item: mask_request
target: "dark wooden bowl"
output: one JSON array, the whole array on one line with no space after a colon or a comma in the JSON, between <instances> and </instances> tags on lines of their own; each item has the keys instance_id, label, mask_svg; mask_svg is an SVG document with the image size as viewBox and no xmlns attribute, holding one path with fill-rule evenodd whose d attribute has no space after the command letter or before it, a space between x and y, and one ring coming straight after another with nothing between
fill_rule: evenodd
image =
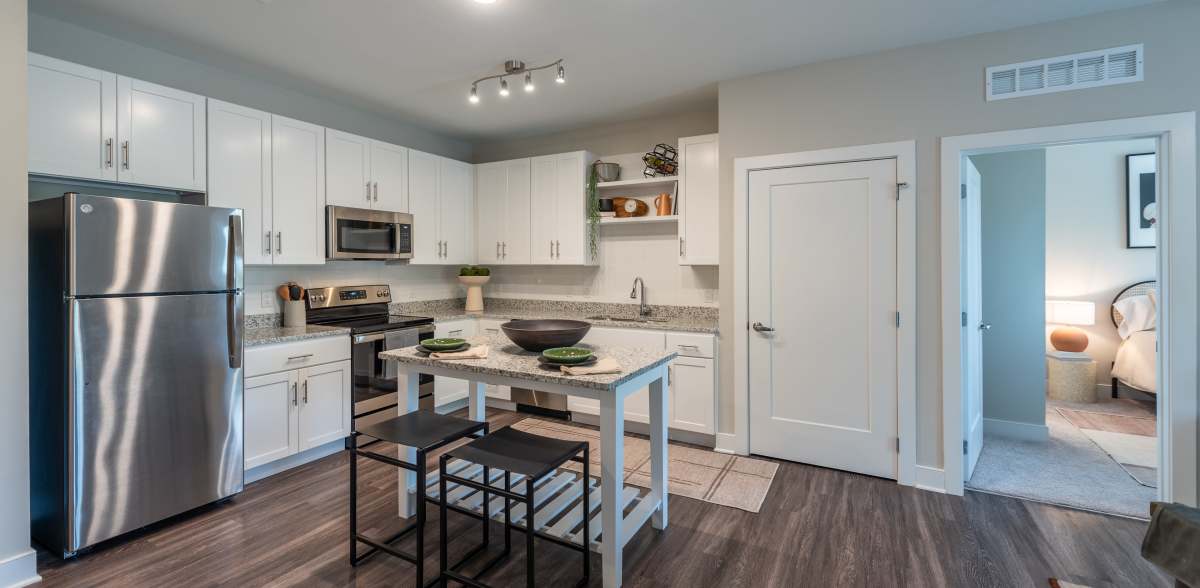
<instances>
[{"instance_id":1,"label":"dark wooden bowl","mask_svg":"<svg viewBox=\"0 0 1200 588\"><path fill-rule=\"evenodd\" d=\"M501 329L511 341L527 351L540 352L551 348L575 346L590 330L591 324L583 321L560 319L536 319L532 320L512 320L501 325Z\"/></svg>"}]
</instances>

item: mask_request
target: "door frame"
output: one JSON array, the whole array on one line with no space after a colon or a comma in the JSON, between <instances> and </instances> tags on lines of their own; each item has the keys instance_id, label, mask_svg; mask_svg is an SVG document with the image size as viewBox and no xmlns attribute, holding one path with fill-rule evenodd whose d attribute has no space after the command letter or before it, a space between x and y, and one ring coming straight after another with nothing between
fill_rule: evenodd
<instances>
[{"instance_id":1,"label":"door frame","mask_svg":"<svg viewBox=\"0 0 1200 588\"><path fill-rule=\"evenodd\" d=\"M1158 278L1160 285L1160 340L1167 342L1161 346L1158 371L1160 499L1196 505L1197 325L1196 117L1194 112L966 135L942 138L940 158L942 386L945 492L960 495L964 493L962 406L965 376L961 314L965 301L960 288L963 232L960 223L960 160L969 155L1052 145L1135 138L1158 138L1159 172L1158 199L1162 221L1159 225Z\"/></svg>"},{"instance_id":2,"label":"door frame","mask_svg":"<svg viewBox=\"0 0 1200 588\"><path fill-rule=\"evenodd\" d=\"M920 485L916 461L916 144L913 140L897 142L740 158L734 158L733 260L734 298L733 320L734 328L733 392L734 408L733 430L716 434L718 450L745 455L750 452L749 393L749 226L749 180L751 172L783 168L843 163L895 158L898 189L897 224L897 301L901 319L897 332L897 429L899 437L898 473L897 482L902 485Z\"/></svg>"}]
</instances>

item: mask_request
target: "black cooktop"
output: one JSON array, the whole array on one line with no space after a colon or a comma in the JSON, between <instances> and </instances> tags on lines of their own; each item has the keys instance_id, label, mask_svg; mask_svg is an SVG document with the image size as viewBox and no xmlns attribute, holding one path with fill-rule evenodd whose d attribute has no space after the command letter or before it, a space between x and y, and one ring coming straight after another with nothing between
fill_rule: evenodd
<instances>
[{"instance_id":1,"label":"black cooktop","mask_svg":"<svg viewBox=\"0 0 1200 588\"><path fill-rule=\"evenodd\" d=\"M431 324L435 321L430 317L399 315L390 315L386 313L386 305L380 305L376 308L370 310L365 306L322 309L312 309L308 310L307 323L312 324L350 328L353 334L359 334L413 327Z\"/></svg>"}]
</instances>

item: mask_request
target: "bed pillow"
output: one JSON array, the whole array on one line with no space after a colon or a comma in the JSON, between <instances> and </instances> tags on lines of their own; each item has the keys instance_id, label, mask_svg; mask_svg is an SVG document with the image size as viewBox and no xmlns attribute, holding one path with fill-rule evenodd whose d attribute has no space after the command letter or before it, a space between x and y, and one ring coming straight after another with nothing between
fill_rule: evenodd
<instances>
[{"instance_id":1,"label":"bed pillow","mask_svg":"<svg viewBox=\"0 0 1200 588\"><path fill-rule=\"evenodd\" d=\"M1147 295L1138 295L1122 299L1113 304L1113 308L1122 315L1122 320L1118 328L1118 333L1122 339L1128 339L1131 334L1135 332L1152 330L1156 329L1156 307L1154 299Z\"/></svg>"}]
</instances>

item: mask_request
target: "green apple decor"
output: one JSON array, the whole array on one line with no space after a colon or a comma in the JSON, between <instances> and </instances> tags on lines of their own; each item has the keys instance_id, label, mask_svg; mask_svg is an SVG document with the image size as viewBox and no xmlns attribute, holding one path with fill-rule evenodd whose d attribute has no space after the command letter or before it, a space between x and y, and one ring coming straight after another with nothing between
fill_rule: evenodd
<instances>
[{"instance_id":1,"label":"green apple decor","mask_svg":"<svg viewBox=\"0 0 1200 588\"><path fill-rule=\"evenodd\" d=\"M459 271L458 281L467 288L467 294L465 310L468 314L482 314L484 309L483 305L482 286L490 280L490 268L475 266L463 266Z\"/></svg>"}]
</instances>

